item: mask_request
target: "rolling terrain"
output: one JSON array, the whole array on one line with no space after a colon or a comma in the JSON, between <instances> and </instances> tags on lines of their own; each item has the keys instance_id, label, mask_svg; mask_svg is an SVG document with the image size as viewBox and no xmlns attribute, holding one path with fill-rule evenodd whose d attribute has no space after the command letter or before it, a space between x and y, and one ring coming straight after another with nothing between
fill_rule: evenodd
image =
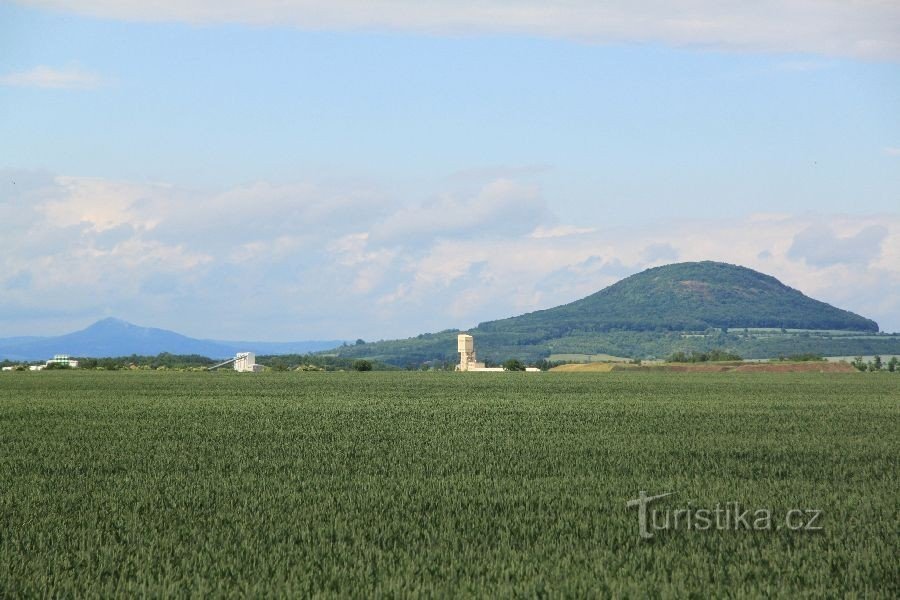
<instances>
[{"instance_id":1,"label":"rolling terrain","mask_svg":"<svg viewBox=\"0 0 900 600\"><path fill-rule=\"evenodd\" d=\"M575 302L510 318L485 322L467 331L475 337L479 357L495 361L516 357L532 361L563 353L606 354L636 358L663 357L675 351L705 351L715 348L726 348L748 358L763 358L802 353L845 355L900 352L900 336L879 334L877 322L809 297L766 274L736 265L708 261L674 264L645 270ZM372 358L403 366L428 361L456 361L455 329L403 340L393 340L337 349L340 356Z\"/></svg>"},{"instance_id":2,"label":"rolling terrain","mask_svg":"<svg viewBox=\"0 0 900 600\"><path fill-rule=\"evenodd\" d=\"M558 355L610 355L629 358L663 358L676 351L699 352L723 348L747 358L770 358L806 353L836 356L900 354L900 336L880 333L876 322L809 297L769 276L743 267L713 262L675 264L646 270L570 304L495 321L485 322L468 331L476 337L476 348L481 358L497 362L513 357L532 362ZM141 327L116 319L104 319L81 331L57 337L24 337L0 339L0 360L21 361L45 360L58 352L80 357L111 357L165 353L223 358L248 349L259 355L305 354L325 351L344 359L366 358L402 367L457 361L455 329L423 334L413 338L347 346L336 340L275 343L268 342L200 340L162 329Z\"/></svg>"}]
</instances>

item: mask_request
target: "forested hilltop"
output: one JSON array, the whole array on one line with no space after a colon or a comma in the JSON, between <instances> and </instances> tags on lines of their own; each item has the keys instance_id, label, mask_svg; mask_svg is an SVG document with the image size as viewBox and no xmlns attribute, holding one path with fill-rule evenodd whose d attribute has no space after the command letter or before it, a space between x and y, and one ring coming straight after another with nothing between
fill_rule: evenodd
<instances>
[{"instance_id":1,"label":"forested hilltop","mask_svg":"<svg viewBox=\"0 0 900 600\"><path fill-rule=\"evenodd\" d=\"M594 294L569 304L516 317L483 323L478 326L480 331L527 332L532 338L551 339L576 332L637 331L702 331L708 328L776 328L818 330L879 331L875 321L811 298L770 276L745 267L716 262L706 261L673 264L649 269L622 280Z\"/></svg>"},{"instance_id":2,"label":"forested hilltop","mask_svg":"<svg viewBox=\"0 0 900 600\"><path fill-rule=\"evenodd\" d=\"M746 357L764 358L810 351L827 355L844 355L900 352L900 336L879 335L877 322L809 297L772 277L746 267L708 261L667 265L650 269L629 277L583 299L565 305L505 319L482 323L468 331L476 337L476 347L481 357L496 361L513 356L534 360L561 353L603 353L632 357L664 356L677 351L702 351L714 348L730 348ZM338 349L339 356L372 358L398 365L455 359L455 329L414 338L348 346Z\"/></svg>"}]
</instances>

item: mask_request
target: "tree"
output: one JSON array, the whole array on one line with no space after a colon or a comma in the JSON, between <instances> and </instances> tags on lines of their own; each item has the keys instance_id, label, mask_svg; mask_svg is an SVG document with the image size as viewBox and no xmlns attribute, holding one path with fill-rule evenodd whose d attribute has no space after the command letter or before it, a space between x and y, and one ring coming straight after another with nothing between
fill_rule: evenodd
<instances>
[{"instance_id":1,"label":"tree","mask_svg":"<svg viewBox=\"0 0 900 600\"><path fill-rule=\"evenodd\" d=\"M882 360L880 355L875 355L873 365L875 370L881 370L883 365Z\"/></svg>"},{"instance_id":2,"label":"tree","mask_svg":"<svg viewBox=\"0 0 900 600\"><path fill-rule=\"evenodd\" d=\"M891 372L895 372L897 369L899 363L900 365L900 360L898 360L897 356L893 356L888 363L888 371Z\"/></svg>"},{"instance_id":3,"label":"tree","mask_svg":"<svg viewBox=\"0 0 900 600\"><path fill-rule=\"evenodd\" d=\"M353 361L352 368L357 371L362 372L367 371L371 371L373 367L371 362L363 359Z\"/></svg>"},{"instance_id":4,"label":"tree","mask_svg":"<svg viewBox=\"0 0 900 600\"><path fill-rule=\"evenodd\" d=\"M360 345L364 345L366 342L362 339L360 338L356 340L355 345L360 346Z\"/></svg>"},{"instance_id":5,"label":"tree","mask_svg":"<svg viewBox=\"0 0 900 600\"><path fill-rule=\"evenodd\" d=\"M503 363L503 369L507 371L525 371L526 367L522 362L517 359L509 359Z\"/></svg>"},{"instance_id":6,"label":"tree","mask_svg":"<svg viewBox=\"0 0 900 600\"><path fill-rule=\"evenodd\" d=\"M547 371L551 369L555 364L546 359L541 359L535 362L534 366L538 368L542 371Z\"/></svg>"}]
</instances>

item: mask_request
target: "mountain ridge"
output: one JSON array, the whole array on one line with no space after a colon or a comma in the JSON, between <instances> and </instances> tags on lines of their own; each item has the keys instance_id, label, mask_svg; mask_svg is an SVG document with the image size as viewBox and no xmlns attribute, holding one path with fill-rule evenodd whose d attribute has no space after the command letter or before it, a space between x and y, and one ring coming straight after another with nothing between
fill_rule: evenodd
<instances>
[{"instance_id":1,"label":"mountain ridge","mask_svg":"<svg viewBox=\"0 0 900 600\"><path fill-rule=\"evenodd\" d=\"M173 331L157 328L139 326L114 317L109 317L100 320L83 329L63 335L42 337L24 336L0 339L0 360L26 361L45 360L56 354L64 353L72 356L96 358L136 355L156 355L161 353L202 355L211 358L227 358L239 351L252 351L258 354L283 354L316 352L333 348L341 344L342 340L314 340L291 342L224 341L192 338Z\"/></svg>"}]
</instances>

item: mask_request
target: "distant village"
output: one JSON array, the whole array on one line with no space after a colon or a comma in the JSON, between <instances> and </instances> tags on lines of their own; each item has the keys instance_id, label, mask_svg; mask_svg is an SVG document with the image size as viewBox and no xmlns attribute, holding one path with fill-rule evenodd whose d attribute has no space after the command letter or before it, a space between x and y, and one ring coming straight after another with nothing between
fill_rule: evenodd
<instances>
[{"instance_id":1,"label":"distant village","mask_svg":"<svg viewBox=\"0 0 900 600\"><path fill-rule=\"evenodd\" d=\"M77 368L80 362L64 354L59 354L50 359L43 365L28 365L26 370L35 371L40 371L49 368ZM2 371L24 370L25 365L18 365L14 366L6 366L2 367Z\"/></svg>"},{"instance_id":2,"label":"distant village","mask_svg":"<svg viewBox=\"0 0 900 600\"><path fill-rule=\"evenodd\" d=\"M520 368L512 369L508 367L487 367L485 363L477 360L473 336L464 333L458 335L458 351L460 358L455 370L459 372L500 372L511 370L520 370L530 372L540 372L539 368L520 365ZM30 365L22 364L2 366L2 371L41 371L47 369L66 369L79 367L79 360L73 358L66 354L57 354L43 364L34 364ZM234 357L203 368L210 371L229 366L236 372L260 372L266 370L264 366L256 363L256 355L252 352L239 352ZM95 362L89 358L87 362Z\"/></svg>"}]
</instances>

